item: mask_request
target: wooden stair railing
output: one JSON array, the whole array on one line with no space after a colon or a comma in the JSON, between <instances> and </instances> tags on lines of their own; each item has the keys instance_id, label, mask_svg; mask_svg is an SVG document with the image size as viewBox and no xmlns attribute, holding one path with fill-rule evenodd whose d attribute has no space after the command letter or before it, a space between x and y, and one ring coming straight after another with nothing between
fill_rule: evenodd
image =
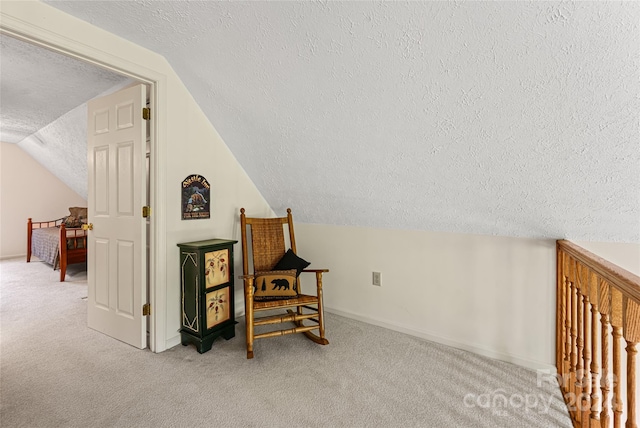
<instances>
[{"instance_id":1,"label":"wooden stair railing","mask_svg":"<svg viewBox=\"0 0 640 428\"><path fill-rule=\"evenodd\" d=\"M556 336L556 364L560 386L575 427L605 428L614 427L636 428L638 424L636 410L636 374L637 344L640 340L640 278L569 241L559 240L557 244L557 305ZM624 339L626 346L621 346Z\"/></svg>"}]
</instances>

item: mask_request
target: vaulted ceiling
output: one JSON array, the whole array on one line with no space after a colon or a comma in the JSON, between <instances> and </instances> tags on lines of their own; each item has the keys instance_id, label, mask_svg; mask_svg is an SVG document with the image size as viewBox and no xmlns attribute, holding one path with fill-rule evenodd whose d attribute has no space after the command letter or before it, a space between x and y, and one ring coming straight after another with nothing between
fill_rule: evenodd
<instances>
[{"instance_id":1,"label":"vaulted ceiling","mask_svg":"<svg viewBox=\"0 0 640 428\"><path fill-rule=\"evenodd\" d=\"M48 125L55 120L99 94L128 80L128 78L91 64L6 35L0 35L0 92L2 99L0 106L0 142L17 143Z\"/></svg>"},{"instance_id":2,"label":"vaulted ceiling","mask_svg":"<svg viewBox=\"0 0 640 428\"><path fill-rule=\"evenodd\" d=\"M50 5L165 56L274 210L295 206L297 220L302 222L518 236L640 242L640 27L640 4L633 2L576 2L410 1L368 2L316 1L279 2L147 1L47 1Z\"/></svg>"},{"instance_id":3,"label":"vaulted ceiling","mask_svg":"<svg viewBox=\"0 0 640 428\"><path fill-rule=\"evenodd\" d=\"M26 152L82 197L87 198L86 138L87 132L87 118L86 101L105 92L111 92L131 82L129 78L91 64L6 35L0 35L0 142L17 144Z\"/></svg>"}]
</instances>

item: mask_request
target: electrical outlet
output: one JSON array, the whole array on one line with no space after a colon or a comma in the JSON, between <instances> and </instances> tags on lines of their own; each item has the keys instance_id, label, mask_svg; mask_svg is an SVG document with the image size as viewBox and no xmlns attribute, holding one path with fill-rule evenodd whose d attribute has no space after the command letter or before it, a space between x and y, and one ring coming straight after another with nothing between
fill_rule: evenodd
<instances>
[{"instance_id":1,"label":"electrical outlet","mask_svg":"<svg viewBox=\"0 0 640 428\"><path fill-rule=\"evenodd\" d=\"M375 286L381 286L381 273L379 272L372 272L372 284Z\"/></svg>"}]
</instances>

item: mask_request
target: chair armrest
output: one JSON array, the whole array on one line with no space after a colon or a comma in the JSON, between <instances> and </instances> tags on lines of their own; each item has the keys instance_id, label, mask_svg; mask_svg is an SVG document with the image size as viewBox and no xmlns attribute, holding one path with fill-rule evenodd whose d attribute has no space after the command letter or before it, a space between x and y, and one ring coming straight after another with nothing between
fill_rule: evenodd
<instances>
[{"instance_id":1,"label":"chair armrest","mask_svg":"<svg viewBox=\"0 0 640 428\"><path fill-rule=\"evenodd\" d=\"M322 294L322 286L323 288L322 281L323 283L322 278L323 273L326 273L330 271L327 269L306 269L301 272L304 272L315 273L316 284L318 295L320 298Z\"/></svg>"}]
</instances>

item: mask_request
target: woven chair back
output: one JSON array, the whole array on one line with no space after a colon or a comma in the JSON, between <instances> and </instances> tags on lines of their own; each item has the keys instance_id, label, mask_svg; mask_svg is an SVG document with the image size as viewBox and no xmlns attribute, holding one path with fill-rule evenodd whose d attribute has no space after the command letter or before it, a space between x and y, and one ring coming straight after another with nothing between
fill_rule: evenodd
<instances>
[{"instance_id":1,"label":"woven chair back","mask_svg":"<svg viewBox=\"0 0 640 428\"><path fill-rule=\"evenodd\" d=\"M251 235L254 271L270 271L283 256L286 252L283 225L281 219L261 219L263 220L251 223Z\"/></svg>"},{"instance_id":2,"label":"woven chair back","mask_svg":"<svg viewBox=\"0 0 640 428\"><path fill-rule=\"evenodd\" d=\"M276 264L284 255L287 250L287 244L289 244L295 253L296 249L293 227L293 222L290 209L287 209L287 217L271 218L255 218L245 217L243 209L241 212L241 223L243 262L243 274L249 274L262 271L271 271ZM251 254L251 259L253 263L253 272L249 272L249 267L247 262L250 250ZM248 232L251 236L251 248L249 249L247 237ZM285 232L288 232L286 237Z\"/></svg>"}]
</instances>

